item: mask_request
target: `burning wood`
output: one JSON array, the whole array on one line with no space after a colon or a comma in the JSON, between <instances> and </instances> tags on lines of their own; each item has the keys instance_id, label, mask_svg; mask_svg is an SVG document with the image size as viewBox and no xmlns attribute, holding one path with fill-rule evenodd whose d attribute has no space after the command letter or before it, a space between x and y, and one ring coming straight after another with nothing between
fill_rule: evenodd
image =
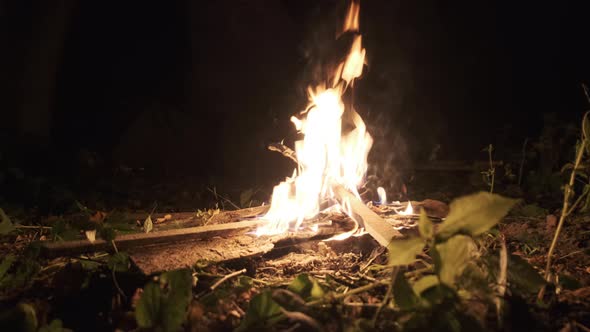
<instances>
[{"instance_id":1,"label":"burning wood","mask_svg":"<svg viewBox=\"0 0 590 332\"><path fill-rule=\"evenodd\" d=\"M336 186L334 189L334 194L338 197L340 202L346 202L350 209L349 213L352 219L359 223L380 245L387 246L393 238L402 237L401 233L392 227L348 190L341 186Z\"/></svg>"},{"instance_id":2,"label":"burning wood","mask_svg":"<svg viewBox=\"0 0 590 332\"><path fill-rule=\"evenodd\" d=\"M373 142L364 122L351 103L345 104L344 100L352 100L351 91L355 80L362 75L366 52L362 45L362 38L359 28L359 4L353 1L349 8L341 34L347 33L352 36L348 53L338 65L334 66L333 71L323 84L308 88L309 106L300 114L304 117L290 117L296 129L304 135L303 139L295 142L295 152L281 143L269 146L270 150L279 152L296 162L298 166L291 177L274 187L270 210L263 218L269 222L257 230L257 235L272 235L284 233L290 230L298 231L303 221L311 219L322 210L321 203L332 202L330 208L348 214L359 226L353 230L336 238L340 239L367 231L383 246L387 246L392 239L401 235L361 201L357 188L362 185L367 168L367 157Z\"/></svg>"}]
</instances>

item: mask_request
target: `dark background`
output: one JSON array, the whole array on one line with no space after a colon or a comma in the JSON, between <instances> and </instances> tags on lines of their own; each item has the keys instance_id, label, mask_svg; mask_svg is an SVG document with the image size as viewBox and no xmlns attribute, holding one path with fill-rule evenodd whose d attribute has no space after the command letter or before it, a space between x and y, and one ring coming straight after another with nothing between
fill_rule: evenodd
<instances>
[{"instance_id":1,"label":"dark background","mask_svg":"<svg viewBox=\"0 0 590 332\"><path fill-rule=\"evenodd\" d=\"M223 182L243 186L271 184L291 173L293 165L279 155L265 149L268 143L286 139L287 144L297 137L288 117L303 109L307 101L305 90L317 67L335 48L334 36L346 7L345 1L281 0L222 1L78 1L0 0L1 47L0 57L1 163L49 174L75 174L92 163L109 170L122 166L141 168L157 177L192 176L204 182ZM543 115L552 112L562 121L578 121L588 107L579 84L589 80L588 7L564 1L418 1L374 0L361 2L361 29L369 63L355 91L357 108L375 137L374 168L409 168L427 158L435 146L440 144L439 159L486 159L481 150L487 143L495 143L496 150L519 149L525 137L537 136L543 126Z\"/></svg>"}]
</instances>

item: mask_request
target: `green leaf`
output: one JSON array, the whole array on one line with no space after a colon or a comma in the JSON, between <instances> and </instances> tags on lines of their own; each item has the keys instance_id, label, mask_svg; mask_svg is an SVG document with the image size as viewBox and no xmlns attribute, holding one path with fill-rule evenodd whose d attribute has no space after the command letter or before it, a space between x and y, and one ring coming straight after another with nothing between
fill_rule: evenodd
<instances>
[{"instance_id":1,"label":"green leaf","mask_svg":"<svg viewBox=\"0 0 590 332\"><path fill-rule=\"evenodd\" d=\"M32 305L22 302L20 303L0 312L0 326L2 331L14 331L35 332L37 331L38 323L35 309Z\"/></svg>"},{"instance_id":2,"label":"green leaf","mask_svg":"<svg viewBox=\"0 0 590 332\"><path fill-rule=\"evenodd\" d=\"M391 242L388 247L389 255L389 265L397 266L402 265L407 265L415 261L415 256L420 253L421 253L425 245L425 243L423 239L419 237L411 237L413 238L401 239L396 239Z\"/></svg>"},{"instance_id":3,"label":"green leaf","mask_svg":"<svg viewBox=\"0 0 590 332\"><path fill-rule=\"evenodd\" d=\"M108 268L116 272L126 272L129 270L130 266L130 259L127 253L123 252L117 252L109 257L108 262Z\"/></svg>"},{"instance_id":4,"label":"green leaf","mask_svg":"<svg viewBox=\"0 0 590 332\"><path fill-rule=\"evenodd\" d=\"M68 329L67 329L63 327L63 325L62 321L58 319L54 319L50 324L44 326L39 329L39 332L67 332L72 330Z\"/></svg>"},{"instance_id":5,"label":"green leaf","mask_svg":"<svg viewBox=\"0 0 590 332\"><path fill-rule=\"evenodd\" d=\"M306 297L312 289L313 285L308 274L304 273L301 274L299 274L289 285L287 289L303 297Z\"/></svg>"},{"instance_id":6,"label":"green leaf","mask_svg":"<svg viewBox=\"0 0 590 332\"><path fill-rule=\"evenodd\" d=\"M475 245L471 237L463 235L456 235L444 242L435 246L439 262L437 269L440 281L450 286L454 285L457 277L461 275L465 267L472 257L472 253L475 248Z\"/></svg>"},{"instance_id":7,"label":"green leaf","mask_svg":"<svg viewBox=\"0 0 590 332\"><path fill-rule=\"evenodd\" d=\"M80 258L80 263L82 267L85 271L94 271L98 269L101 265L101 263L99 262L81 259Z\"/></svg>"},{"instance_id":8,"label":"green leaf","mask_svg":"<svg viewBox=\"0 0 590 332\"><path fill-rule=\"evenodd\" d=\"M319 299L323 297L324 295L324 291L319 283L314 279L312 279L313 283L313 286L310 293L310 298L313 299Z\"/></svg>"},{"instance_id":9,"label":"green leaf","mask_svg":"<svg viewBox=\"0 0 590 332\"><path fill-rule=\"evenodd\" d=\"M82 212L88 215L90 215L93 213L89 209L78 201L76 199L75 203L78 209Z\"/></svg>"},{"instance_id":10,"label":"green leaf","mask_svg":"<svg viewBox=\"0 0 590 332\"><path fill-rule=\"evenodd\" d=\"M272 326L282 319L284 318L281 312L281 308L273 299L270 291L266 290L252 298L250 302L245 316L240 325L236 330L237 332L244 331L256 331L263 330Z\"/></svg>"},{"instance_id":11,"label":"green leaf","mask_svg":"<svg viewBox=\"0 0 590 332\"><path fill-rule=\"evenodd\" d=\"M139 326L143 328L153 328L160 320L160 314L162 302L160 284L150 283L145 287L135 310L135 317Z\"/></svg>"},{"instance_id":12,"label":"green leaf","mask_svg":"<svg viewBox=\"0 0 590 332\"><path fill-rule=\"evenodd\" d=\"M403 273L399 271L396 276L396 278L393 287L393 297L396 305L400 307L402 310L406 310L411 309L417 306L420 302L420 300L412 288L409 284Z\"/></svg>"},{"instance_id":13,"label":"green leaf","mask_svg":"<svg viewBox=\"0 0 590 332\"><path fill-rule=\"evenodd\" d=\"M159 283L149 283L144 289L135 311L135 316L139 326L143 328L158 329L165 331L177 331L186 319L187 309L191 299L192 291L192 278L190 270L186 269L167 272L161 275Z\"/></svg>"},{"instance_id":14,"label":"green leaf","mask_svg":"<svg viewBox=\"0 0 590 332\"><path fill-rule=\"evenodd\" d=\"M113 241L116 237L116 233L114 229L110 227L102 227L99 232L100 233L100 237L107 242Z\"/></svg>"},{"instance_id":15,"label":"green leaf","mask_svg":"<svg viewBox=\"0 0 590 332\"><path fill-rule=\"evenodd\" d=\"M508 260L508 274L507 279L510 284L518 288L531 293L537 293L546 283L542 276L524 259L516 255L509 255Z\"/></svg>"},{"instance_id":16,"label":"green leaf","mask_svg":"<svg viewBox=\"0 0 590 332\"><path fill-rule=\"evenodd\" d=\"M153 223L151 217L151 215L148 215L148 216L145 220L143 224L143 229L145 233L149 233L153 228Z\"/></svg>"},{"instance_id":17,"label":"green leaf","mask_svg":"<svg viewBox=\"0 0 590 332\"><path fill-rule=\"evenodd\" d=\"M60 218L53 223L51 230L52 237L55 241L56 240L61 237L62 233L64 233L66 229L66 224L64 220Z\"/></svg>"},{"instance_id":18,"label":"green leaf","mask_svg":"<svg viewBox=\"0 0 590 332\"><path fill-rule=\"evenodd\" d=\"M0 210L0 235L8 234L14 230L15 230L15 227L8 216L5 213L1 207Z\"/></svg>"},{"instance_id":19,"label":"green leaf","mask_svg":"<svg viewBox=\"0 0 590 332\"><path fill-rule=\"evenodd\" d=\"M318 282L312 277L307 274L303 273L295 278L288 287L289 290L300 295L304 299L316 299L320 298L324 296L324 291Z\"/></svg>"},{"instance_id":20,"label":"green leaf","mask_svg":"<svg viewBox=\"0 0 590 332\"><path fill-rule=\"evenodd\" d=\"M41 267L39 263L31 259L24 258L19 260L14 273L5 274L4 278L0 279L0 289L11 288L15 288L22 287L29 284L33 281L33 277L40 271Z\"/></svg>"},{"instance_id":21,"label":"green leaf","mask_svg":"<svg viewBox=\"0 0 590 332\"><path fill-rule=\"evenodd\" d=\"M488 230L499 222L518 201L517 199L506 198L502 196L485 192L481 192L459 198L450 203L450 213L443 223L439 226L438 235L443 239L448 238L458 233L463 233L473 235L478 235Z\"/></svg>"},{"instance_id":22,"label":"green leaf","mask_svg":"<svg viewBox=\"0 0 590 332\"><path fill-rule=\"evenodd\" d=\"M163 309L163 326L165 331L176 331L186 319L188 306L190 303L192 295L192 275L190 270L186 269L165 272L161 277L161 282L166 284L167 291Z\"/></svg>"},{"instance_id":23,"label":"green leaf","mask_svg":"<svg viewBox=\"0 0 590 332\"><path fill-rule=\"evenodd\" d=\"M571 276L565 274L561 274L558 276L559 284L563 289L573 290L578 289L582 287L582 284L578 280Z\"/></svg>"},{"instance_id":24,"label":"green leaf","mask_svg":"<svg viewBox=\"0 0 590 332\"><path fill-rule=\"evenodd\" d=\"M427 240L432 238L434 234L434 229L432 221L429 219L424 209L422 209L420 215L418 226L420 234L420 235L423 239Z\"/></svg>"},{"instance_id":25,"label":"green leaf","mask_svg":"<svg viewBox=\"0 0 590 332\"><path fill-rule=\"evenodd\" d=\"M2 280L5 275L12 265L16 258L14 255L13 255L10 254L5 257L4 258L0 264L0 280Z\"/></svg>"},{"instance_id":26,"label":"green leaf","mask_svg":"<svg viewBox=\"0 0 590 332\"><path fill-rule=\"evenodd\" d=\"M434 275L427 275L416 281L413 286L413 291L417 294L419 295L426 290L430 288L438 285L439 283L438 277Z\"/></svg>"},{"instance_id":27,"label":"green leaf","mask_svg":"<svg viewBox=\"0 0 590 332\"><path fill-rule=\"evenodd\" d=\"M24 303L20 303L18 306L21 311L24 315L24 322L23 326L26 326L26 330L31 331L35 331L38 325L38 321L35 308L32 305Z\"/></svg>"}]
</instances>

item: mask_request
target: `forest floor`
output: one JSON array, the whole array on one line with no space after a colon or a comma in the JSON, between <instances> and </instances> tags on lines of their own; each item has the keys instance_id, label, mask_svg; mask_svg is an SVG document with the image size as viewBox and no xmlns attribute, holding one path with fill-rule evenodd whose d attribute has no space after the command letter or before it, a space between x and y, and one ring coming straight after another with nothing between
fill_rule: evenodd
<instances>
[{"instance_id":1,"label":"forest floor","mask_svg":"<svg viewBox=\"0 0 590 332\"><path fill-rule=\"evenodd\" d=\"M201 260L183 269L145 275L126 253L98 252L48 258L41 253L40 241L65 241L85 238L86 230L97 229L97 237L116 241L120 234L145 232L146 217L152 213L192 212L204 222L220 212L259 204L271 196L267 192L247 190L223 194L212 188L193 189L187 181L179 180L156 186L137 174L101 181L84 192L76 192L58 184L56 179L47 180L6 173L5 182L12 186L16 199L9 200L1 206L6 214L0 227L0 330L53 331L165 330L220 331L242 330L333 331L427 330L460 331L480 330L590 331L590 214L576 212L567 219L554 254L551 283L545 284L543 277L547 254L560 214L560 200L545 196L528 197L513 186L498 186L497 192L510 197L523 197L494 228L473 238L475 249L465 270L449 288L436 282L441 280L440 258L434 257L433 250L421 250L405 266L393 267L391 256L396 254L378 245L369 234L340 241L311 240L257 256L220 262ZM409 186L411 200L433 199L449 204L456 198L483 189L466 180L465 174L431 173L420 175L419 180ZM505 243L507 261L505 290L501 288L502 254ZM154 221L154 233L169 221Z\"/></svg>"}]
</instances>

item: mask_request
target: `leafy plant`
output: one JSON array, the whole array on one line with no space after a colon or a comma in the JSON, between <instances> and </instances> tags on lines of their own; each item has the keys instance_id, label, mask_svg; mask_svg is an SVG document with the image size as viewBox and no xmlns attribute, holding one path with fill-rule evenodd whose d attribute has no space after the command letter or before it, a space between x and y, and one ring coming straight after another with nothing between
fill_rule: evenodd
<instances>
[{"instance_id":1,"label":"leafy plant","mask_svg":"<svg viewBox=\"0 0 590 332\"><path fill-rule=\"evenodd\" d=\"M272 326L284 318L281 311L281 306L273 300L271 290L266 290L253 297L250 302L245 316L240 325L236 330L236 332L247 331L262 331Z\"/></svg>"},{"instance_id":2,"label":"leafy plant","mask_svg":"<svg viewBox=\"0 0 590 332\"><path fill-rule=\"evenodd\" d=\"M462 287L482 285L487 288L487 274L483 273L479 265L475 264L475 259L478 255L476 238L489 230L499 222L517 202L516 200L485 192L481 192L456 199L450 205L450 214L436 229L423 210L420 216L418 227L420 236L393 240L389 247L389 264L395 266L407 265L415 261L415 256L427 247L434 262L433 273L420 277L411 284L401 272L397 274L393 283L393 296L395 305L409 314L404 327L410 330L416 329L457 330L463 328L467 330L479 324L461 310L461 298L470 296L470 290Z\"/></svg>"},{"instance_id":3,"label":"leafy plant","mask_svg":"<svg viewBox=\"0 0 590 332\"><path fill-rule=\"evenodd\" d=\"M5 213L1 207L0 210L0 235L2 235L7 234L11 232L16 228L10 219Z\"/></svg>"},{"instance_id":4,"label":"leafy plant","mask_svg":"<svg viewBox=\"0 0 590 332\"><path fill-rule=\"evenodd\" d=\"M145 287L136 308L135 317L138 325L142 328L165 331L175 331L179 329L185 320L192 293L192 280L191 271L187 269L181 269L164 273L160 276L158 281L148 283Z\"/></svg>"},{"instance_id":5,"label":"leafy plant","mask_svg":"<svg viewBox=\"0 0 590 332\"><path fill-rule=\"evenodd\" d=\"M7 289L13 289L26 286L32 282L32 278L40 271L41 267L36 259L39 252L36 246L31 245L25 249L23 255L17 258L16 256L8 255L4 258L0 264L0 290Z\"/></svg>"},{"instance_id":6,"label":"leafy plant","mask_svg":"<svg viewBox=\"0 0 590 332\"><path fill-rule=\"evenodd\" d=\"M494 189L495 179L495 167L494 167L492 155L493 151L493 146L494 145L490 144L486 147L482 151L488 152L489 166L488 170L484 171L481 172L482 175L484 180L490 188L490 193L493 193Z\"/></svg>"},{"instance_id":7,"label":"leafy plant","mask_svg":"<svg viewBox=\"0 0 590 332\"><path fill-rule=\"evenodd\" d=\"M571 171L568 183L564 186L564 192L563 203L560 218L550 247L547 255L547 259L545 271L545 278L549 281L551 273L552 256L556 246L557 241L565 220L584 200L585 197L588 197L590 190L590 175L588 172L588 167L584 165L583 160L590 155L590 111L587 111L582 120L582 130L581 137L576 146L576 155L574 163L566 165L564 168L571 168ZM575 196L574 187L576 179L583 181L584 185L582 192L572 204L572 201ZM590 206L590 199L587 198L582 208L586 211ZM584 85L584 89L589 102L588 91Z\"/></svg>"}]
</instances>

